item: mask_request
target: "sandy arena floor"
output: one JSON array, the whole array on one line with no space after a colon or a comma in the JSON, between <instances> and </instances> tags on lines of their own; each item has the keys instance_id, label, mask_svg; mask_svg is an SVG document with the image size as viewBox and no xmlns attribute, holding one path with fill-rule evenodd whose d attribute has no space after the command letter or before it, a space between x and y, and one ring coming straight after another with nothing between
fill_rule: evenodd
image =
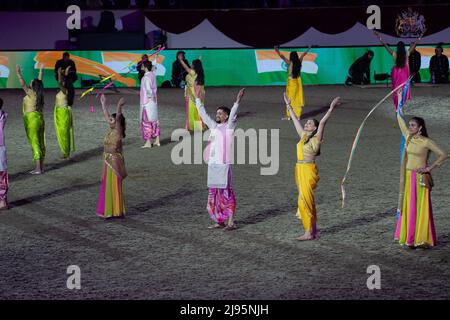
<instances>
[{"instance_id":1,"label":"sandy arena floor","mask_svg":"<svg viewBox=\"0 0 450 320\"><path fill-rule=\"evenodd\" d=\"M47 90L45 112L47 148L46 175L34 176L27 173L32 168L31 149L26 140L21 113L22 91L0 91L9 115L6 131L10 180L9 199L12 209L0 214L0 298L5 299L356 299L450 299L450 179L449 162L434 172L435 185L432 195L439 245L431 250L401 248L393 239L398 192L400 132L396 123L391 99L387 100L369 120L361 138L347 183L348 202L345 210L340 207L340 180L344 174L351 145L358 126L371 107L388 92L385 87L365 88L334 86L306 86L305 91L306 106L303 113L320 118L333 97L340 95L345 103L336 109L328 124L318 166L321 177L317 191L319 239L312 242L301 242L294 240L303 230L295 215L297 196L294 178L297 136L292 122L282 121L282 87L249 88L240 107L238 128L280 128L280 163L278 175L260 176L261 165L234 165L234 183L237 200L237 231L208 230L211 221L206 211L206 165L174 165L171 161L171 150L177 144L169 139L173 130L184 126L185 110L182 90L160 88L159 95L162 147L149 150L143 149L138 126L138 91L122 88L120 95L108 92L109 103L116 103L119 95L126 97L127 134L124 150L129 177L124 182L127 212L126 220L102 221L95 213L102 169L102 141L108 126L103 120L99 104L95 102L95 113L88 112L90 103L96 101L92 95L74 107L76 152L70 161L60 161L53 120L54 91ZM413 100L407 107L407 114L421 115L426 119L430 137L450 153L450 86L423 86L413 88ZM231 105L239 88L207 88L206 108L211 114L219 104ZM78 265L81 269L81 290L69 290L66 286L68 265ZM381 269L381 290L367 290L368 265L378 265Z\"/></svg>"}]
</instances>

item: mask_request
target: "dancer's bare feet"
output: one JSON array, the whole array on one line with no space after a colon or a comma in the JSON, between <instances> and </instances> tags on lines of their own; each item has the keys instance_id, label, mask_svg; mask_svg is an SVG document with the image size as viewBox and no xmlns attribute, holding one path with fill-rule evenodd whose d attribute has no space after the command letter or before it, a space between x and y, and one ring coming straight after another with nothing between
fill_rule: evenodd
<instances>
[{"instance_id":1,"label":"dancer's bare feet","mask_svg":"<svg viewBox=\"0 0 450 320\"><path fill-rule=\"evenodd\" d=\"M223 228L226 226L223 224L217 224L217 223L213 225L208 227L208 229L216 229Z\"/></svg>"},{"instance_id":2,"label":"dancer's bare feet","mask_svg":"<svg viewBox=\"0 0 450 320\"><path fill-rule=\"evenodd\" d=\"M297 240L304 241L313 240L316 238L310 234L312 233L306 232L305 233L305 234L297 238Z\"/></svg>"},{"instance_id":3,"label":"dancer's bare feet","mask_svg":"<svg viewBox=\"0 0 450 320\"><path fill-rule=\"evenodd\" d=\"M6 200L0 200L0 210L8 210L9 208L8 204L7 204Z\"/></svg>"},{"instance_id":4,"label":"dancer's bare feet","mask_svg":"<svg viewBox=\"0 0 450 320\"><path fill-rule=\"evenodd\" d=\"M152 148L152 145L150 140L145 141L147 142L140 148Z\"/></svg>"},{"instance_id":5,"label":"dancer's bare feet","mask_svg":"<svg viewBox=\"0 0 450 320\"><path fill-rule=\"evenodd\" d=\"M234 224L228 224L224 229L224 230L229 231L237 229L237 228L236 224L232 223Z\"/></svg>"},{"instance_id":6,"label":"dancer's bare feet","mask_svg":"<svg viewBox=\"0 0 450 320\"><path fill-rule=\"evenodd\" d=\"M41 170L42 171L35 170L33 170L29 172L30 174L35 175L39 175L45 173Z\"/></svg>"}]
</instances>

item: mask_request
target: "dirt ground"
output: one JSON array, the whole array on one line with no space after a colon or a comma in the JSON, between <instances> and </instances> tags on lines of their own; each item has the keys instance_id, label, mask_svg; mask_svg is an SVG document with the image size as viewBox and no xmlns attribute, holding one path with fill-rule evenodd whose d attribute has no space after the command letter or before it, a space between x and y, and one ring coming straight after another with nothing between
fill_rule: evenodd
<instances>
[{"instance_id":1,"label":"dirt ground","mask_svg":"<svg viewBox=\"0 0 450 320\"><path fill-rule=\"evenodd\" d=\"M400 132L396 123L391 99L387 100L369 120L361 138L347 183L348 200L345 209L340 208L340 182L345 171L349 153L357 128L371 107L389 91L385 87L367 88L335 86L308 86L304 88L306 104L304 114L320 118L333 97L340 95L344 104L336 109L326 128L324 142L318 164L321 179L316 190L319 236L316 241L300 242L294 239L302 232L300 221L295 217L297 194L294 178L297 136L292 122L282 121L282 87L248 88L240 109L238 128L280 128L280 162L278 174L271 176L260 176L261 165L234 165L234 182L237 199L237 231L208 230L211 221L206 211L206 165L173 165L170 151L177 144L169 139L173 130L185 126L185 110L182 90L159 89L159 97L162 147L149 150L143 148L138 126L138 91L123 88L120 94L107 92L108 102L115 103L121 94L126 100L127 134L124 151L129 176L124 183L127 218L106 222L96 216L95 211L100 185L102 162L102 141L108 126L102 118L100 106L92 95L78 102L74 109L76 151L70 161L60 160L53 120L54 91L47 90L45 112L47 151L45 176L36 176L26 173L32 169L31 149L26 140L21 113L22 91L0 91L9 115L6 131L10 180L9 199L12 209L0 214L0 298L5 299L450 299L450 196L449 162L434 172L435 188L432 195L439 245L431 250L401 248L393 239L398 192ZM406 109L409 115L420 115L426 119L430 136L446 150L450 152L450 91L448 86L422 86L413 88L413 99ZM207 88L206 108L211 114L220 104L231 105L239 88ZM66 286L68 265L78 265L81 270L81 290L69 290ZM366 285L368 265L379 265L381 272L381 290L369 290ZM90 103L95 103L95 113L89 113Z\"/></svg>"}]
</instances>

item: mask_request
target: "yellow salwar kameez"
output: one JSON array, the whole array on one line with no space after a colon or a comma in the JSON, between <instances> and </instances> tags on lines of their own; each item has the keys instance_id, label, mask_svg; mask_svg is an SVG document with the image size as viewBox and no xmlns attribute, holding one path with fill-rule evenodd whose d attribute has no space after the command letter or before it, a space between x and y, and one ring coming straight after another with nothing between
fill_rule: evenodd
<instances>
[{"instance_id":1,"label":"yellow salwar kameez","mask_svg":"<svg viewBox=\"0 0 450 320\"><path fill-rule=\"evenodd\" d=\"M314 238L316 235L317 229L316 227L317 215L314 196L314 191L320 178L316 164L310 161L304 160L304 155L312 156L317 154L320 148L320 142L316 136L311 137L308 142L308 137L307 133L304 133L300 141L297 145L297 163L295 167L295 179L299 194L298 197L298 203L297 216L302 221L305 232L310 232Z\"/></svg>"},{"instance_id":2,"label":"yellow salwar kameez","mask_svg":"<svg viewBox=\"0 0 450 320\"><path fill-rule=\"evenodd\" d=\"M43 115L42 110L38 110L36 105L37 99L35 92L31 90L28 90L26 95L23 100L23 117L24 125L28 141L32 148L33 156L33 161L41 160L45 158L46 149L45 144L45 123Z\"/></svg>"},{"instance_id":3,"label":"yellow salwar kameez","mask_svg":"<svg viewBox=\"0 0 450 320\"><path fill-rule=\"evenodd\" d=\"M401 116L397 115L399 125L406 142L401 171L399 202L399 214L394 239L399 241L400 244L414 247L419 246L431 247L435 245L437 241L433 217L433 213L431 201L431 190L425 186L424 179L424 175L418 172L418 169L426 167L430 151L436 154L438 158L433 165L439 166L447 159L447 153L442 150L434 141L426 137L420 136L410 136L407 125Z\"/></svg>"},{"instance_id":4,"label":"yellow salwar kameez","mask_svg":"<svg viewBox=\"0 0 450 320\"><path fill-rule=\"evenodd\" d=\"M73 119L71 107L67 105L67 96L63 91L59 91L56 96L55 106L54 113L54 120L56 132L57 140L64 158L69 157L70 153L75 150L74 144L74 140Z\"/></svg>"},{"instance_id":5,"label":"yellow salwar kameez","mask_svg":"<svg viewBox=\"0 0 450 320\"><path fill-rule=\"evenodd\" d=\"M202 131L205 127L199 115L196 107L195 96L195 91L194 87L197 76L196 72L192 69L186 76L185 96L186 106L186 130L193 131ZM203 85L199 85L200 89L200 99L203 105L205 94L205 90Z\"/></svg>"},{"instance_id":6,"label":"yellow salwar kameez","mask_svg":"<svg viewBox=\"0 0 450 320\"><path fill-rule=\"evenodd\" d=\"M302 111L304 104L304 100L302 84L300 74L297 78L293 78L292 73L292 69L293 65L291 62L288 67L288 75L286 87L286 95L291 100L290 104L292 108L298 119L301 117ZM289 120L290 118L290 113L286 107L286 115Z\"/></svg>"}]
</instances>

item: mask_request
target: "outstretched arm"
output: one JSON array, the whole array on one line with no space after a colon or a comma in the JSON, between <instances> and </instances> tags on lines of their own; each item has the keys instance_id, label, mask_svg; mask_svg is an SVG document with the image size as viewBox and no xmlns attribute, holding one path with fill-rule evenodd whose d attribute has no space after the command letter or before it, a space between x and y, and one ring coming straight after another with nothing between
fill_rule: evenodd
<instances>
[{"instance_id":1,"label":"outstretched arm","mask_svg":"<svg viewBox=\"0 0 450 320\"><path fill-rule=\"evenodd\" d=\"M198 111L200 117L203 122L211 129L216 127L217 125L215 121L208 115L199 97L200 97L200 88L198 85L194 84L194 89L196 100L196 107Z\"/></svg>"},{"instance_id":2,"label":"outstretched arm","mask_svg":"<svg viewBox=\"0 0 450 320\"><path fill-rule=\"evenodd\" d=\"M295 127L300 138L302 137L304 131L302 126L300 122L295 113L290 105L290 100L287 96L285 92L284 94L284 98L286 105L287 108L293 121Z\"/></svg>"},{"instance_id":3,"label":"outstretched arm","mask_svg":"<svg viewBox=\"0 0 450 320\"><path fill-rule=\"evenodd\" d=\"M105 119L109 124L110 122L110 115L107 109L106 102L106 98L104 94L102 94L100 98L101 103L102 107L103 114Z\"/></svg>"},{"instance_id":4,"label":"outstretched arm","mask_svg":"<svg viewBox=\"0 0 450 320\"><path fill-rule=\"evenodd\" d=\"M186 71L187 72L189 73L192 69L184 62L182 58L179 58L178 60L182 66Z\"/></svg>"},{"instance_id":5,"label":"outstretched arm","mask_svg":"<svg viewBox=\"0 0 450 320\"><path fill-rule=\"evenodd\" d=\"M42 63L40 63L39 66L39 72L38 79L42 81L43 71L44 64Z\"/></svg>"},{"instance_id":6,"label":"outstretched arm","mask_svg":"<svg viewBox=\"0 0 450 320\"><path fill-rule=\"evenodd\" d=\"M124 98L120 98L117 104L117 108L115 120L116 122L116 129L121 133L123 133L123 130L120 118L122 115L123 105L124 107L125 102Z\"/></svg>"},{"instance_id":7,"label":"outstretched arm","mask_svg":"<svg viewBox=\"0 0 450 320\"><path fill-rule=\"evenodd\" d=\"M408 126L405 121L401 114L401 111L398 111L397 114L397 120L401 131L403 136L404 136L406 139L409 133ZM398 98L397 99L398 102L397 111L399 107L402 100L402 94L403 88L400 88L396 93Z\"/></svg>"},{"instance_id":8,"label":"outstretched arm","mask_svg":"<svg viewBox=\"0 0 450 320\"><path fill-rule=\"evenodd\" d=\"M322 141L324 132L324 129L327 122L330 117L332 112L336 106L340 104L340 97L336 97L331 103L329 109L320 122L319 125L317 133L317 137L319 141Z\"/></svg>"},{"instance_id":9,"label":"outstretched arm","mask_svg":"<svg viewBox=\"0 0 450 320\"><path fill-rule=\"evenodd\" d=\"M275 51L282 60L287 64L291 63L290 62L290 60L288 59L280 52L278 47L273 48L275 49Z\"/></svg>"},{"instance_id":10,"label":"outstretched arm","mask_svg":"<svg viewBox=\"0 0 450 320\"><path fill-rule=\"evenodd\" d=\"M245 93L245 88L242 88L239 92L237 96L236 100L231 110L229 117L229 123L235 122L234 121L235 117L237 113L240 103L241 100Z\"/></svg>"},{"instance_id":11,"label":"outstretched arm","mask_svg":"<svg viewBox=\"0 0 450 320\"><path fill-rule=\"evenodd\" d=\"M393 55L394 53L394 52L382 39L378 32L374 31L374 33L379 39L379 40L390 54Z\"/></svg>"},{"instance_id":12,"label":"outstretched arm","mask_svg":"<svg viewBox=\"0 0 450 320\"><path fill-rule=\"evenodd\" d=\"M408 55L412 54L410 53L413 52L416 47L416 46L418 43L422 38L422 36L423 34L417 38L415 42L411 44L410 48L408 50Z\"/></svg>"},{"instance_id":13,"label":"outstretched arm","mask_svg":"<svg viewBox=\"0 0 450 320\"><path fill-rule=\"evenodd\" d=\"M23 81L22 73L21 69L19 65L16 65L16 72L20 83L22 88L25 92L26 93L28 93L28 89L24 80Z\"/></svg>"},{"instance_id":14,"label":"outstretched arm","mask_svg":"<svg viewBox=\"0 0 450 320\"><path fill-rule=\"evenodd\" d=\"M299 58L301 62L303 59L307 54L310 50L312 46L310 45L305 52L302 53Z\"/></svg>"}]
</instances>

